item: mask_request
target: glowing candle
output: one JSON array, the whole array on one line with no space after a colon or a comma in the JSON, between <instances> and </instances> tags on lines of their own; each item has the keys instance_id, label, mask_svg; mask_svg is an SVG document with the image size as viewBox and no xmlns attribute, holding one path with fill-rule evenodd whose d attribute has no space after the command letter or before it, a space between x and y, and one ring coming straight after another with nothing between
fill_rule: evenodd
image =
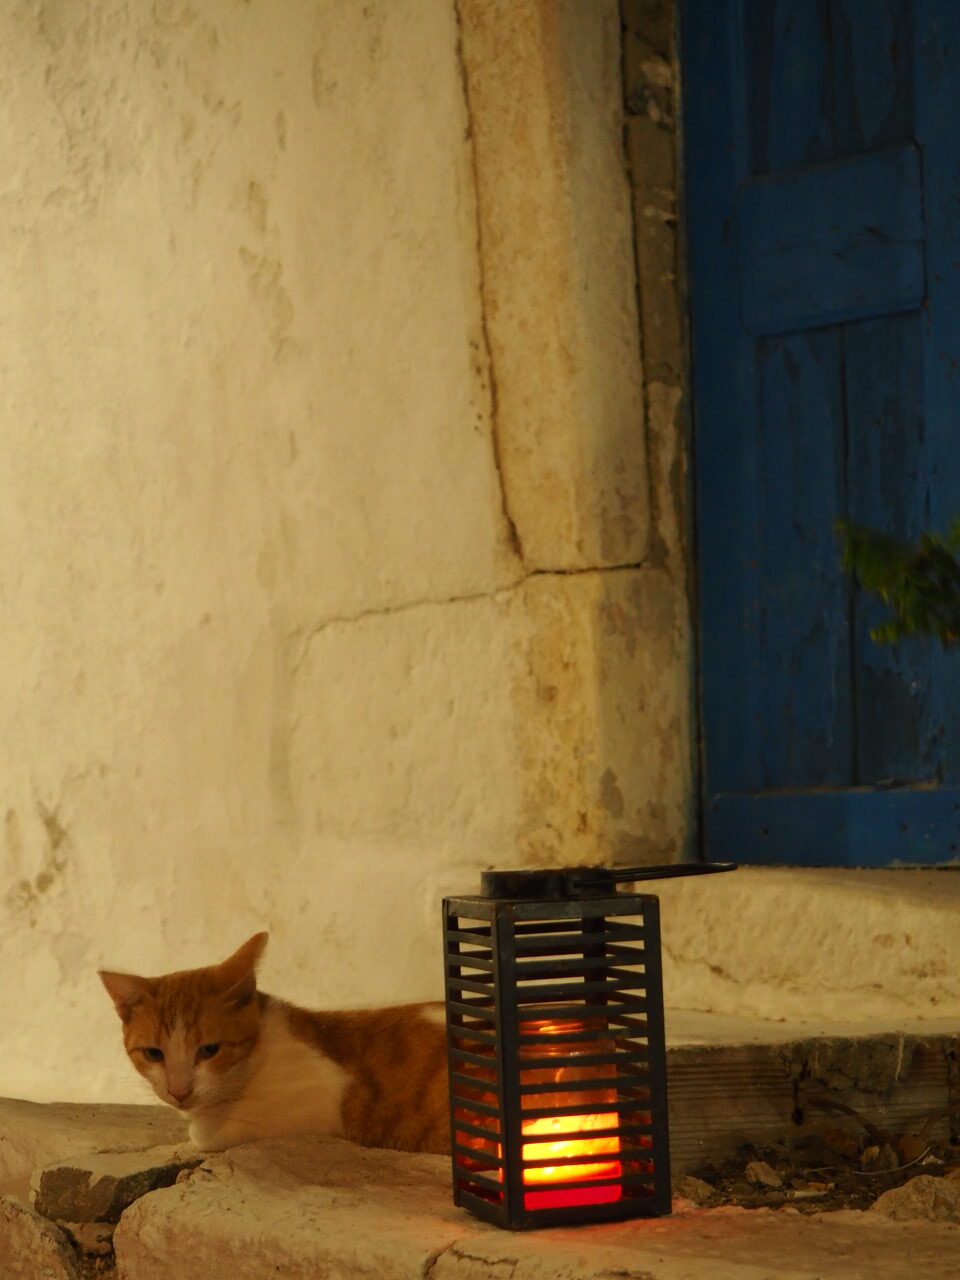
<instances>
[{"instance_id":1,"label":"glowing candle","mask_svg":"<svg viewBox=\"0 0 960 1280\"><path fill-rule=\"evenodd\" d=\"M526 1109L584 1107L584 1114L539 1116L521 1121L521 1135L533 1139L522 1143L523 1183L525 1208L532 1209L607 1203L621 1199L622 1187L607 1180L623 1177L621 1161L609 1158L620 1153L620 1138L615 1132L593 1137L589 1134L618 1128L619 1113L601 1109L617 1099L614 1085L597 1084L598 1067L577 1064L577 1058L595 1054L604 1047L603 1041L583 1038L588 1025L581 1021L527 1022L520 1027L523 1035L555 1036L557 1041L528 1044L521 1051L521 1058L559 1059L557 1064L520 1069L523 1085L564 1084L567 1089L525 1094ZM592 1181L602 1185L571 1188L568 1183ZM545 1164L549 1159L559 1163Z\"/></svg>"},{"instance_id":2,"label":"glowing candle","mask_svg":"<svg viewBox=\"0 0 960 1280\"><path fill-rule=\"evenodd\" d=\"M579 1135L558 1137L552 1141L523 1142L522 1149L524 1186L542 1185L546 1189L524 1191L525 1208L546 1208L611 1202L621 1198L622 1188L617 1184L575 1188L549 1185L571 1181L604 1180L622 1177L622 1166L618 1160L596 1160L600 1156L617 1155L620 1150L620 1139L615 1134L592 1138L579 1136L593 1131L615 1128L618 1122L617 1113L559 1117L542 1117L522 1123L522 1135ZM549 1159L564 1160L577 1156L590 1157L589 1162L528 1166L526 1162Z\"/></svg>"}]
</instances>

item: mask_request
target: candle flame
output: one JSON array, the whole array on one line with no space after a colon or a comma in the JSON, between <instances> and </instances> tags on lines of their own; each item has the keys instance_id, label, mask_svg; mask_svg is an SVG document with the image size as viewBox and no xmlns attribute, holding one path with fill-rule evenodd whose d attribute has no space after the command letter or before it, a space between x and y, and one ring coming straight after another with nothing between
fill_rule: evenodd
<instances>
[{"instance_id":1,"label":"candle flame","mask_svg":"<svg viewBox=\"0 0 960 1280\"><path fill-rule=\"evenodd\" d=\"M619 1121L616 1113L542 1118L522 1122L522 1134L532 1136L557 1135L556 1140L522 1143L523 1177L525 1186L553 1188L526 1192L525 1199L526 1208L543 1208L612 1201L620 1198L623 1189L617 1185L588 1188L563 1188L553 1185L567 1182L621 1178L622 1164L616 1160L595 1160L600 1156L617 1155L620 1150L619 1136L587 1137L578 1136L591 1131L615 1128ZM589 1162L528 1167L526 1162L553 1158L559 1160L577 1156L594 1157Z\"/></svg>"}]
</instances>

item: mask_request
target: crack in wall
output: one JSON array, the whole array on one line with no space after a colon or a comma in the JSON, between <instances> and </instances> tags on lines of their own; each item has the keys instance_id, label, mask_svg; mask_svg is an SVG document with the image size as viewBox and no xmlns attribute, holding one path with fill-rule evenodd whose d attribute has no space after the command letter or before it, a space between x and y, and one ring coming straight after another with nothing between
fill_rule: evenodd
<instances>
[{"instance_id":1,"label":"crack in wall","mask_svg":"<svg viewBox=\"0 0 960 1280\"><path fill-rule=\"evenodd\" d=\"M425 1260L421 1270L421 1280L433 1280L438 1262L442 1257L453 1249L455 1243L451 1242L440 1247L431 1253Z\"/></svg>"},{"instance_id":2,"label":"crack in wall","mask_svg":"<svg viewBox=\"0 0 960 1280\"><path fill-rule=\"evenodd\" d=\"M520 574L515 580L501 587L440 597L422 597L393 604L362 609L352 614L334 615L315 624L305 634L300 629L286 634L286 644L299 647L291 667L293 674L297 673L305 660L314 639L333 627L350 625L372 619L404 614L418 609L505 599L532 579L553 577L559 578L651 570L647 562L630 562L620 564L569 569L538 569Z\"/></svg>"},{"instance_id":3,"label":"crack in wall","mask_svg":"<svg viewBox=\"0 0 960 1280\"><path fill-rule=\"evenodd\" d=\"M495 1258L470 1252L454 1243L445 1252L458 1262L473 1263L479 1263L484 1269L484 1274L492 1280L512 1280L519 1265L519 1258L507 1257Z\"/></svg>"},{"instance_id":4,"label":"crack in wall","mask_svg":"<svg viewBox=\"0 0 960 1280\"><path fill-rule=\"evenodd\" d=\"M620 60L621 90L620 96L625 105L621 135L622 160L629 190L630 238L630 267L633 277L637 319L637 342L641 367L641 394L644 420L643 429L644 446L648 462L647 493L650 516L650 543L646 558L658 567L667 564L668 555L662 534L659 496L655 482L653 448L655 442L651 440L651 412L649 380L647 375L644 334L644 291L641 277L638 247L639 231L636 178L632 171L628 142L629 115L626 90L627 79L626 60L627 26L621 14L621 56Z\"/></svg>"},{"instance_id":5,"label":"crack in wall","mask_svg":"<svg viewBox=\"0 0 960 1280\"><path fill-rule=\"evenodd\" d=\"M455 53L458 67L467 122L465 141L469 151L473 187L476 234L476 254L480 311L480 337L487 376L492 454L497 477L508 544L523 565L524 551L517 525L510 508L503 461L498 384L490 337L488 317L488 288L485 269L485 254L480 190L481 186L474 125L474 113L464 52L464 26L460 0L454 0L454 10L457 32Z\"/></svg>"}]
</instances>

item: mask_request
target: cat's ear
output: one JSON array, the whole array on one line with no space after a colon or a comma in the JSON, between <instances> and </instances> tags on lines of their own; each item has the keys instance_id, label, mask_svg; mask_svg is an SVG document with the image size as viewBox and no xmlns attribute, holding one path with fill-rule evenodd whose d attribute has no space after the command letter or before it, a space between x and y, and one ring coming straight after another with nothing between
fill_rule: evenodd
<instances>
[{"instance_id":1,"label":"cat's ear","mask_svg":"<svg viewBox=\"0 0 960 1280\"><path fill-rule=\"evenodd\" d=\"M267 932L261 932L248 939L234 954L217 966L217 973L223 988L223 998L226 1003L236 1008L240 1008L249 1003L256 992L256 968L269 937Z\"/></svg>"},{"instance_id":2,"label":"cat's ear","mask_svg":"<svg viewBox=\"0 0 960 1280\"><path fill-rule=\"evenodd\" d=\"M132 975L99 970L99 976L114 1003L117 1013L124 1023L129 1020L135 1007L149 995L146 980Z\"/></svg>"}]
</instances>

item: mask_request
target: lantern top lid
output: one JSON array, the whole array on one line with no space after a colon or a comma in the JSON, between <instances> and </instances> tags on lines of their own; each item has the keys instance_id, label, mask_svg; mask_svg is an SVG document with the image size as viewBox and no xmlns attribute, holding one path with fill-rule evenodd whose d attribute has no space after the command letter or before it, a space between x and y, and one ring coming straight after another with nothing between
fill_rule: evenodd
<instances>
[{"instance_id":1,"label":"lantern top lid","mask_svg":"<svg viewBox=\"0 0 960 1280\"><path fill-rule=\"evenodd\" d=\"M616 892L616 884L621 883L723 872L736 869L734 862L708 864L673 864L641 867L615 868L591 866L513 870L489 870L481 873L481 896L490 899L543 900L564 900L607 895Z\"/></svg>"}]
</instances>

